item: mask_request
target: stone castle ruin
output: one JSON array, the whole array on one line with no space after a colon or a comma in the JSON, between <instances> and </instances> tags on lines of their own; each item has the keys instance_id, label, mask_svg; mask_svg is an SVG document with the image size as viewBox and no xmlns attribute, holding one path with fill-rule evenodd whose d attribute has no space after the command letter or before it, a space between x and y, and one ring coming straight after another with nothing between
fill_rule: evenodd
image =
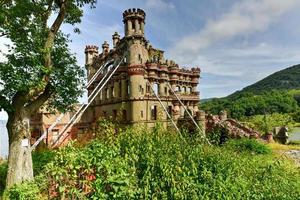
<instances>
[{"instance_id":1,"label":"stone castle ruin","mask_svg":"<svg viewBox=\"0 0 300 200\"><path fill-rule=\"evenodd\" d=\"M87 87L89 99L89 105L77 108L85 111L79 114L75 113L67 113L58 120L55 127L51 127L58 115L42 112L32 117L31 124L33 132L33 141L42 135L42 132L48 132L43 139L48 146L55 144L59 145L67 141L75 138L94 123L99 118L109 118L113 120L118 120L123 124L133 125L139 123L152 127L159 119L166 128L178 123L181 120L191 117L194 122L203 119L203 112L198 111L199 97L199 91L197 91L200 75L200 68L196 67L188 69L181 67L173 61L165 59L164 55L164 51L154 48L145 37L145 23L146 15L144 11L140 9L130 9L123 12L124 34L122 38L116 31L112 36L113 47L111 49L106 40L102 45L101 53L98 47L93 45L86 46L85 50L87 77L88 83ZM71 122L71 127L64 128ZM78 120L72 120L72 118L78 118Z\"/></svg>"}]
</instances>

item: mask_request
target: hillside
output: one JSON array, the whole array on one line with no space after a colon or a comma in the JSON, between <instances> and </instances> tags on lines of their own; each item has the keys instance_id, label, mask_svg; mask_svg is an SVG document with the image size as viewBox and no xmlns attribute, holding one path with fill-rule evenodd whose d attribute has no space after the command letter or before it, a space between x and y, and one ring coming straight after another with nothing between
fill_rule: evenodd
<instances>
[{"instance_id":1,"label":"hillside","mask_svg":"<svg viewBox=\"0 0 300 200\"><path fill-rule=\"evenodd\" d=\"M272 74L256 83L249 86L226 97L222 98L215 98L211 101L202 102L200 109L204 110L209 113L218 114L222 110L227 110L230 116L234 118L239 119L245 116L262 115L266 114L279 113L297 113L299 109L300 103L300 64L285 69Z\"/></svg>"},{"instance_id":2,"label":"hillside","mask_svg":"<svg viewBox=\"0 0 300 200\"><path fill-rule=\"evenodd\" d=\"M259 81L251 85L246 87L240 91L238 91L228 96L235 96L239 94L248 92L251 93L256 94L260 94L266 91L275 90L285 90L300 89L300 64L298 64L279 71L274 73Z\"/></svg>"}]
</instances>

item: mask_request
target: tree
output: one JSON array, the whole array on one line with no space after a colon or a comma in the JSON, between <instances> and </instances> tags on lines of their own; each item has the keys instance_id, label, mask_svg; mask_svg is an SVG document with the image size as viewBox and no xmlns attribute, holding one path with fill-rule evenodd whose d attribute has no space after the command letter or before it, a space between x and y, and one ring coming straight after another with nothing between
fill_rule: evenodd
<instances>
[{"instance_id":1,"label":"tree","mask_svg":"<svg viewBox=\"0 0 300 200\"><path fill-rule=\"evenodd\" d=\"M38 111L40 107L46 105L47 109L56 109L63 112L71 108L81 93L83 80L83 71L76 63L76 58L70 52L68 46L69 41L68 36L60 31L61 25L65 23L73 25L80 22L83 14L83 8L86 4L93 8L97 0L0 0L0 36L8 38L13 44L9 46L10 52L6 55L6 61L0 63L0 109L5 110L8 114L8 120L7 125L9 140L8 172L6 186L8 188L17 183L33 178L31 151L30 146L22 145L22 141L30 141L31 134L29 127L29 120L30 116Z\"/></svg>"}]
</instances>

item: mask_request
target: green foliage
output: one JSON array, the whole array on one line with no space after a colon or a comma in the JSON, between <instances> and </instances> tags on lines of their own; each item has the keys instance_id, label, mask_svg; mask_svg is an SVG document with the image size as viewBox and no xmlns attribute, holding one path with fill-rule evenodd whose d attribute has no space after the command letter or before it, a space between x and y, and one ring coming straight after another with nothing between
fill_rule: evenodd
<instances>
[{"instance_id":1,"label":"green foliage","mask_svg":"<svg viewBox=\"0 0 300 200\"><path fill-rule=\"evenodd\" d=\"M83 7L88 4L93 8L97 0L78 0L56 1L43 0L39 1L17 0L13 1L9 0L0 2L0 27L1 37L5 37L9 42L8 46L9 52L4 55L6 59L0 63L0 78L1 82L0 99L0 108L10 112L16 110L16 106L11 104L12 100L18 100L16 104L20 105L33 104L34 100L43 101L43 103L50 98L48 108L51 107L63 111L70 109L72 104L77 102L77 98L81 93L84 73L80 66L76 65L76 58L70 51L68 44L70 41L67 35L58 30L63 23L74 25L80 22L83 15ZM35 111L42 104L38 102L34 109ZM26 98L21 100L17 98L20 94ZM47 91L43 98L39 98L44 91Z\"/></svg>"},{"instance_id":2,"label":"green foliage","mask_svg":"<svg viewBox=\"0 0 300 200\"><path fill-rule=\"evenodd\" d=\"M259 154L269 154L271 153L271 149L265 145L258 141L253 139L249 139L245 138L246 139L231 140L226 143L226 146L231 149L237 152L243 152Z\"/></svg>"},{"instance_id":3,"label":"green foliage","mask_svg":"<svg viewBox=\"0 0 300 200\"><path fill-rule=\"evenodd\" d=\"M295 122L299 123L300 121L300 108L298 109L294 112L291 114L291 116Z\"/></svg>"},{"instance_id":4,"label":"green foliage","mask_svg":"<svg viewBox=\"0 0 300 200\"><path fill-rule=\"evenodd\" d=\"M287 125L291 127L294 121L293 122L293 117L289 114L284 114L272 113L274 114L266 115L259 115L248 117L246 117L242 118L242 121L246 122L248 126L263 133L267 133L272 132L274 127L279 127Z\"/></svg>"},{"instance_id":5,"label":"green foliage","mask_svg":"<svg viewBox=\"0 0 300 200\"><path fill-rule=\"evenodd\" d=\"M140 126L128 129L118 134L114 133L109 141L106 140L108 136L102 128L101 132L103 136L84 147L77 148L72 144L57 151L54 160L47 165L44 179L39 180L48 184L50 197L60 199L184 199L300 199L300 174L298 170L284 161L277 162L273 156L264 145L253 140L230 141L227 145L216 147L203 146L196 137L186 137L184 141L177 133L165 130L159 125L151 130ZM113 129L107 128L108 133Z\"/></svg>"},{"instance_id":6,"label":"green foliage","mask_svg":"<svg viewBox=\"0 0 300 200\"><path fill-rule=\"evenodd\" d=\"M32 153L33 165L33 171L35 175L37 175L41 173L43 173L43 169L44 169L46 164L53 160L53 159L55 155L55 151L45 150L44 151L40 151L34 152Z\"/></svg>"},{"instance_id":7,"label":"green foliage","mask_svg":"<svg viewBox=\"0 0 300 200\"><path fill-rule=\"evenodd\" d=\"M24 183L16 185L15 185L8 190L6 195L7 195L9 199L14 200L40 200L41 198L40 189L38 185L34 182L24 182Z\"/></svg>"},{"instance_id":8,"label":"green foliage","mask_svg":"<svg viewBox=\"0 0 300 200\"><path fill-rule=\"evenodd\" d=\"M5 161L1 161L0 159L0 198L5 188L6 181L7 169L8 169L7 162Z\"/></svg>"},{"instance_id":9,"label":"green foliage","mask_svg":"<svg viewBox=\"0 0 300 200\"><path fill-rule=\"evenodd\" d=\"M227 141L227 140L229 136L228 137L228 132L225 128L221 127L217 127L219 126L216 127L210 132L206 134L208 139L209 139L210 143L214 145L220 145Z\"/></svg>"},{"instance_id":10,"label":"green foliage","mask_svg":"<svg viewBox=\"0 0 300 200\"><path fill-rule=\"evenodd\" d=\"M239 119L245 116L262 115L266 114L279 113L289 113L293 112L298 109L297 103L292 94L288 92L278 91L274 90L274 91L265 92L259 95L255 95L252 93L242 93L231 96L226 98L216 99L208 102L201 105L201 109L202 109L213 114L219 114L223 110L227 110L230 116L233 118Z\"/></svg>"}]
</instances>

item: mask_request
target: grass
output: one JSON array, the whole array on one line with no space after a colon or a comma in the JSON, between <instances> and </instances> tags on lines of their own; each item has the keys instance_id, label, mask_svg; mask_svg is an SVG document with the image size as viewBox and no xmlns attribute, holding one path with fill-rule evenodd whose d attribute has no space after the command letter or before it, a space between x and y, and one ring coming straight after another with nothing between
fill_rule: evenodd
<instances>
[{"instance_id":1,"label":"grass","mask_svg":"<svg viewBox=\"0 0 300 200\"><path fill-rule=\"evenodd\" d=\"M285 145L274 142L270 143L268 143L267 146L268 146L274 151L281 151L296 150L300 150L300 146L296 145Z\"/></svg>"}]
</instances>

